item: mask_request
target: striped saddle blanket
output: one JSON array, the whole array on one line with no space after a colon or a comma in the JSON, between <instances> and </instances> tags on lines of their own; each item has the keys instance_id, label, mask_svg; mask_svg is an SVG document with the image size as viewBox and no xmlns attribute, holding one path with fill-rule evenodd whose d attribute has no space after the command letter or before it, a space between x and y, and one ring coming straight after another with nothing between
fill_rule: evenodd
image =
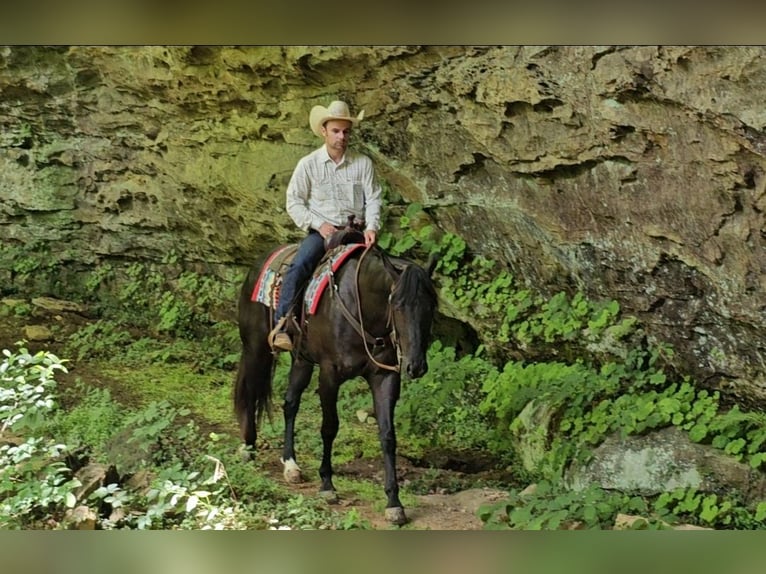
<instances>
[{"instance_id":1,"label":"striped saddle blanket","mask_svg":"<svg viewBox=\"0 0 766 574\"><path fill-rule=\"evenodd\" d=\"M268 257L255 284L251 299L275 309L278 303L282 280L282 276L297 252L297 243L281 246ZM315 314L322 296L330 282L331 274L336 272L340 268L350 255L366 245L359 243L353 243L336 247L327 252L310 279L304 295L304 308L306 313L311 315Z\"/></svg>"}]
</instances>

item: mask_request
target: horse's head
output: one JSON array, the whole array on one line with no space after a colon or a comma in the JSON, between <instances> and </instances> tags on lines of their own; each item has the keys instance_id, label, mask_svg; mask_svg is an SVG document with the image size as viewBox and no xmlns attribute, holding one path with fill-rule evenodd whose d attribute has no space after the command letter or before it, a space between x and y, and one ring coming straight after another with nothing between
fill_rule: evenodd
<instances>
[{"instance_id":1,"label":"horse's head","mask_svg":"<svg viewBox=\"0 0 766 574\"><path fill-rule=\"evenodd\" d=\"M423 376L428 371L427 358L427 351L430 341L431 329L437 306L437 295L428 272L415 264L406 266L394 285L391 295L391 307L398 345L401 356L401 366L412 379Z\"/></svg>"}]
</instances>

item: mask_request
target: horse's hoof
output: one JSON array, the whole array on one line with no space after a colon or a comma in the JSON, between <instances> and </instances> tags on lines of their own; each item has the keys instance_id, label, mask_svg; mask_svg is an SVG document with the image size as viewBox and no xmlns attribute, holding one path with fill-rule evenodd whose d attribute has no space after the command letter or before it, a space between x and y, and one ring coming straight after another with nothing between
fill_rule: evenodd
<instances>
[{"instance_id":1,"label":"horse's hoof","mask_svg":"<svg viewBox=\"0 0 766 574\"><path fill-rule=\"evenodd\" d=\"M385 509L385 517L387 521L394 525L400 526L407 523L407 519L403 507L390 507Z\"/></svg>"},{"instance_id":2,"label":"horse's hoof","mask_svg":"<svg viewBox=\"0 0 766 574\"><path fill-rule=\"evenodd\" d=\"M283 466L284 464L283 474L285 481L289 484L297 484L303 482L302 474L300 469L296 462L292 458L286 461L282 460Z\"/></svg>"},{"instance_id":3,"label":"horse's hoof","mask_svg":"<svg viewBox=\"0 0 766 574\"><path fill-rule=\"evenodd\" d=\"M329 504L337 504L339 501L339 499L336 491L332 490L319 490L319 496L323 499Z\"/></svg>"},{"instance_id":4,"label":"horse's hoof","mask_svg":"<svg viewBox=\"0 0 766 574\"><path fill-rule=\"evenodd\" d=\"M284 473L283 472L285 481L289 484L298 484L303 482L303 478L300 469L289 469L285 468Z\"/></svg>"},{"instance_id":5,"label":"horse's hoof","mask_svg":"<svg viewBox=\"0 0 766 574\"><path fill-rule=\"evenodd\" d=\"M240 458L244 463L248 463L255 460L255 451L254 447L245 445L241 445L239 449L239 454Z\"/></svg>"}]
</instances>

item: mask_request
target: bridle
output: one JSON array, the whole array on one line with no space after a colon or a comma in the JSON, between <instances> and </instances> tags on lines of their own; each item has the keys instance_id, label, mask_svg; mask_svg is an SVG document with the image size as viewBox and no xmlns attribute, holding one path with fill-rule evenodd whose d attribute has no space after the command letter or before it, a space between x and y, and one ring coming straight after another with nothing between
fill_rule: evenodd
<instances>
[{"instance_id":1,"label":"bridle","mask_svg":"<svg viewBox=\"0 0 766 574\"><path fill-rule=\"evenodd\" d=\"M384 265L393 281L388 299L387 318L386 326L390 329L387 334L396 352L397 360L396 365L389 365L378 361L373 357L369 346L378 347L385 345L385 335L381 337L376 337L367 332L364 327L359 286L359 273L363 259L374 246L374 244L366 246L357 263L354 280L358 319L348 309L340 297L336 298L342 313L362 339L366 353L373 364L382 369L400 373L401 363L401 351L396 330L392 300L393 295L400 273L384 253L380 251ZM334 280L334 275L331 276L333 286L331 293L335 294L338 290L338 286Z\"/></svg>"}]
</instances>

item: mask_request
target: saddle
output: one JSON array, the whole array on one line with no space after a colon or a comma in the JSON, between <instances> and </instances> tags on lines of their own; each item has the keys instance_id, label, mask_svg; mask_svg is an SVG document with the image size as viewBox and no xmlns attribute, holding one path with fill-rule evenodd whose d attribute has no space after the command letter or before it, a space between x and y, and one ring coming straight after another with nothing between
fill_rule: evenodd
<instances>
[{"instance_id":1,"label":"saddle","mask_svg":"<svg viewBox=\"0 0 766 574\"><path fill-rule=\"evenodd\" d=\"M354 243L365 243L364 230L364 221L358 219L353 215L348 215L345 227L340 226L336 227L336 232L328 236L325 240L325 251L326 253L339 246Z\"/></svg>"}]
</instances>

